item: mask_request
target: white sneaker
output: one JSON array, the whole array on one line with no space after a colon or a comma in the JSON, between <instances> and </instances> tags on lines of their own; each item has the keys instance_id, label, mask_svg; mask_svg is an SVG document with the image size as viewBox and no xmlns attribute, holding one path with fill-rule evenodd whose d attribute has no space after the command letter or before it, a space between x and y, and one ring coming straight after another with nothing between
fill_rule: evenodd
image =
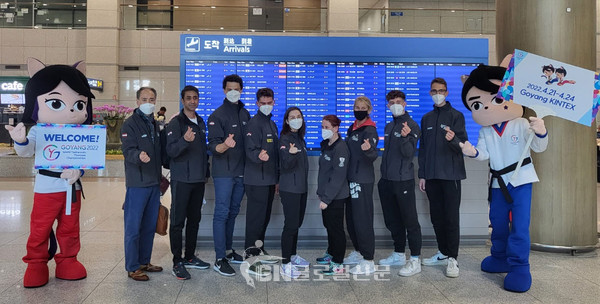
<instances>
[{"instance_id":1,"label":"white sneaker","mask_svg":"<svg viewBox=\"0 0 600 304\"><path fill-rule=\"evenodd\" d=\"M450 257L449 259L448 257L448 262L446 271L445 275L448 277L453 278L455 278L459 276L459 270L458 263L456 259Z\"/></svg>"},{"instance_id":2,"label":"white sneaker","mask_svg":"<svg viewBox=\"0 0 600 304\"><path fill-rule=\"evenodd\" d=\"M444 255L439 251L436 254L429 258L425 259L423 259L421 263L426 266L441 265L447 265L448 261L448 257Z\"/></svg>"},{"instance_id":3,"label":"white sneaker","mask_svg":"<svg viewBox=\"0 0 600 304\"><path fill-rule=\"evenodd\" d=\"M373 261L368 261L363 259L360 263L352 268L349 272L352 274L359 275L366 275L371 274L375 272L375 265Z\"/></svg>"},{"instance_id":4,"label":"white sneaker","mask_svg":"<svg viewBox=\"0 0 600 304\"><path fill-rule=\"evenodd\" d=\"M358 252L356 251L352 251L345 259L344 257L343 264L349 265L352 264L358 264L363 260L363 256Z\"/></svg>"},{"instance_id":5,"label":"white sneaker","mask_svg":"<svg viewBox=\"0 0 600 304\"><path fill-rule=\"evenodd\" d=\"M387 258L379 260L379 265L392 266L402 266L406 264L406 257L404 253L392 252Z\"/></svg>"},{"instance_id":6,"label":"white sneaker","mask_svg":"<svg viewBox=\"0 0 600 304\"><path fill-rule=\"evenodd\" d=\"M412 276L421 272L421 268L420 259L418 258L413 258L411 257L407 262L405 266L400 269L399 274L401 276L407 277Z\"/></svg>"},{"instance_id":7,"label":"white sneaker","mask_svg":"<svg viewBox=\"0 0 600 304\"><path fill-rule=\"evenodd\" d=\"M280 268L280 274L285 277L291 278L292 279L296 279L301 276L301 272L291 263L286 263L288 264L282 264Z\"/></svg>"},{"instance_id":8,"label":"white sneaker","mask_svg":"<svg viewBox=\"0 0 600 304\"><path fill-rule=\"evenodd\" d=\"M294 255L292 256L291 257L291 263L296 267L309 267L310 263L305 259L301 257L298 255Z\"/></svg>"}]
</instances>

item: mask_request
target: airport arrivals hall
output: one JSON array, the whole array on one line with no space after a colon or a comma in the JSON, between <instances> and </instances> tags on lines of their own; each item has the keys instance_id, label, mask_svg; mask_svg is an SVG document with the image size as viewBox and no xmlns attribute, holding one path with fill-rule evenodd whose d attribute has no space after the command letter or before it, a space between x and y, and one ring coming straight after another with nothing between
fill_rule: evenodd
<instances>
[{"instance_id":1,"label":"airport arrivals hall","mask_svg":"<svg viewBox=\"0 0 600 304\"><path fill-rule=\"evenodd\" d=\"M0 0L0 303L587 303L600 303L599 211L600 153L599 1L537 0Z\"/></svg>"}]
</instances>

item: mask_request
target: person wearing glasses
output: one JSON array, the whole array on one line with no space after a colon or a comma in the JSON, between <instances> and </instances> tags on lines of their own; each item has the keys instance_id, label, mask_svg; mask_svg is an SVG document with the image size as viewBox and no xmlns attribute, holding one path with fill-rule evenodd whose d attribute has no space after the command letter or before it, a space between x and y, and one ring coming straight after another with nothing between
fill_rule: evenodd
<instances>
[{"instance_id":1,"label":"person wearing glasses","mask_svg":"<svg viewBox=\"0 0 600 304\"><path fill-rule=\"evenodd\" d=\"M418 172L420 190L427 194L430 206L430 214L435 233L439 251L430 258L422 259L422 264L427 266L438 265L447 265L445 276L453 278L458 277L459 271L457 259L460 235L459 224L459 209L461 197L461 180L466 179L466 174L462 152L459 143L467 141L467 134L465 128L465 120L463 114L452 107L446 99L448 95L447 84L443 78L434 78L431 83L430 95L434 103L433 110L422 116L421 127L422 132L418 158L419 167Z\"/></svg>"}]
</instances>

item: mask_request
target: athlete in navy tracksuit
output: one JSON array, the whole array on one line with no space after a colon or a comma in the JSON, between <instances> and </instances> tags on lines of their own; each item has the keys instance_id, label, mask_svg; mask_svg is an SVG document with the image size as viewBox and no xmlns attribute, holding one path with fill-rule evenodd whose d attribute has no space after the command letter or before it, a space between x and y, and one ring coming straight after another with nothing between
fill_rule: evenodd
<instances>
[{"instance_id":1,"label":"athlete in navy tracksuit","mask_svg":"<svg viewBox=\"0 0 600 304\"><path fill-rule=\"evenodd\" d=\"M260 247L264 252L264 240L267 227L270 220L272 204L279 177L278 144L278 130L272 119L273 100L274 94L272 90L268 88L258 89L257 96L257 105L260 109L248 123L245 139L246 161L244 171L244 182L246 190L247 200L245 244L246 249L254 247L259 239L262 243ZM251 252L247 254L257 254L257 252Z\"/></svg>"},{"instance_id":2,"label":"athlete in navy tracksuit","mask_svg":"<svg viewBox=\"0 0 600 304\"><path fill-rule=\"evenodd\" d=\"M360 264L355 268L351 269L352 274L368 274L374 272L374 265L373 261L375 244L373 222L373 202L374 170L373 163L377 157L377 150L378 136L374 122L368 116L372 110L371 101L367 97L361 96L355 100L354 106L355 122L349 127L346 139L350 156L348 172L348 178L350 189L350 202L346 210L346 218L348 231L356 252L362 254L362 259L356 253L352 253L344 263L351 264Z\"/></svg>"},{"instance_id":3,"label":"athlete in navy tracksuit","mask_svg":"<svg viewBox=\"0 0 600 304\"><path fill-rule=\"evenodd\" d=\"M322 135L324 140L321 143L321 153L319 159L318 184L317 195L320 200L320 208L322 212L323 223L327 231L328 239L328 247L327 252L331 257L331 262L329 270L322 272L327 275L343 274L344 269L342 265L344 258L346 243L346 239L343 225L345 205L348 205L349 197L349 186L347 180L347 175L349 155L347 146L338 133L339 129L340 121L335 115L326 115L323 120L322 125Z\"/></svg>"},{"instance_id":4,"label":"athlete in navy tracksuit","mask_svg":"<svg viewBox=\"0 0 600 304\"><path fill-rule=\"evenodd\" d=\"M401 254L401 260L404 260L405 245L407 236L412 257L420 257L422 238L416 207L414 172L413 159L415 155L418 140L421 133L419 126L404 109L406 104L404 92L398 91L390 91L386 97L393 115L393 120L386 125L385 132L384 148L381 165L381 178L378 184L379 194L386 227L390 230L394 243L394 252ZM389 261L388 265L394 265Z\"/></svg>"},{"instance_id":5,"label":"athlete in navy tracksuit","mask_svg":"<svg viewBox=\"0 0 600 304\"><path fill-rule=\"evenodd\" d=\"M289 107L285 113L282 130L279 141L279 158L280 164L279 191L285 219L281 238L282 258L283 256L282 265L290 263L297 266L308 266L308 262L302 258L298 256L296 251L297 247L298 233L303 221L306 207L308 187L308 161L306 145L304 138L306 127L302 113L298 107ZM286 271L293 277L291 267L287 265Z\"/></svg>"}]
</instances>

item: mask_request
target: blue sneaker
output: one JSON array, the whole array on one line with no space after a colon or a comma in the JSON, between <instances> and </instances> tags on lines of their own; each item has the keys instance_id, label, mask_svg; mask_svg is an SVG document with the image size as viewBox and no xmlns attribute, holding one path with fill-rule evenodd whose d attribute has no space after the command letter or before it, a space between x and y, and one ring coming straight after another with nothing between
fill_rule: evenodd
<instances>
[{"instance_id":1,"label":"blue sneaker","mask_svg":"<svg viewBox=\"0 0 600 304\"><path fill-rule=\"evenodd\" d=\"M324 275L328 276L343 275L345 272L344 266L343 264L339 264L332 262L331 261L329 268L330 269L324 270L321 273Z\"/></svg>"},{"instance_id":2,"label":"blue sneaker","mask_svg":"<svg viewBox=\"0 0 600 304\"><path fill-rule=\"evenodd\" d=\"M327 251L324 256L316 259L317 264L325 265L329 265L330 264L332 260L332 257Z\"/></svg>"}]
</instances>

